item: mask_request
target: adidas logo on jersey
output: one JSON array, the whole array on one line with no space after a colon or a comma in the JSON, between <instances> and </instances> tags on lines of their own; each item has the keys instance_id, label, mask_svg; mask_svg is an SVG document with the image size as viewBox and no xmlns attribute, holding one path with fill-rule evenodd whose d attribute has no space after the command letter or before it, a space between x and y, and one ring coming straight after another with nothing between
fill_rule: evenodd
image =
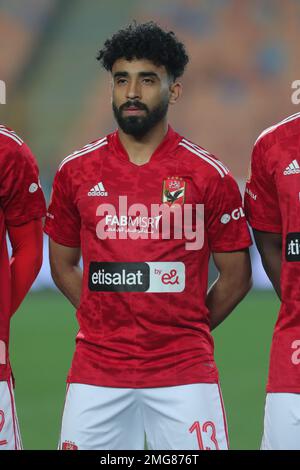
<instances>
[{"instance_id":1,"label":"adidas logo on jersey","mask_svg":"<svg viewBox=\"0 0 300 470\"><path fill-rule=\"evenodd\" d=\"M101 182L97 184L88 192L88 196L100 196L105 197L103 196L108 196L108 194L105 190L104 186L102 182Z\"/></svg>"},{"instance_id":2,"label":"adidas logo on jersey","mask_svg":"<svg viewBox=\"0 0 300 470\"><path fill-rule=\"evenodd\" d=\"M286 175L299 174L300 172L300 167L297 161L298 160L293 160L285 170L283 174Z\"/></svg>"}]
</instances>

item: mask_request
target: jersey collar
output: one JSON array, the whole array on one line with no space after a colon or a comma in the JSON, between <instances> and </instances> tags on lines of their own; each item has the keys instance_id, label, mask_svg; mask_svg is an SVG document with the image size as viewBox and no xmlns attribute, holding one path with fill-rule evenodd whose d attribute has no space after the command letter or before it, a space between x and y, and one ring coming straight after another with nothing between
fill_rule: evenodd
<instances>
[{"instance_id":1,"label":"jersey collar","mask_svg":"<svg viewBox=\"0 0 300 470\"><path fill-rule=\"evenodd\" d=\"M167 155L171 153L178 145L182 138L178 133L174 131L172 127L168 124L168 130L163 140L155 150L152 155L148 163L140 166L147 165L152 162L163 158ZM108 140L113 151L117 157L130 163L136 166L138 166L130 161L129 156L126 150L120 140L119 135L119 131L117 130L108 136Z\"/></svg>"}]
</instances>

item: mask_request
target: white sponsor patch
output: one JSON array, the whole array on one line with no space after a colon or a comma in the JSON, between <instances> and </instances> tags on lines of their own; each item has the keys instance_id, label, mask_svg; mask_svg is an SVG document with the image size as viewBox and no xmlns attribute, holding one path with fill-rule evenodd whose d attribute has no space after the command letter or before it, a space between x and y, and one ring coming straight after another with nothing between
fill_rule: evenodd
<instances>
[{"instance_id":1,"label":"white sponsor patch","mask_svg":"<svg viewBox=\"0 0 300 470\"><path fill-rule=\"evenodd\" d=\"M180 262L148 262L150 269L150 286L147 292L182 292L185 288L185 267L184 263Z\"/></svg>"},{"instance_id":2,"label":"white sponsor patch","mask_svg":"<svg viewBox=\"0 0 300 470\"><path fill-rule=\"evenodd\" d=\"M221 218L221 222L222 224L226 224L229 223L230 219L231 221L231 216L228 214L224 214Z\"/></svg>"},{"instance_id":3,"label":"white sponsor patch","mask_svg":"<svg viewBox=\"0 0 300 470\"><path fill-rule=\"evenodd\" d=\"M235 220L236 221L243 217L245 217L245 215L242 207L240 207L238 208L233 210L231 214L223 214L220 220L220 221L222 224L226 224L230 222L231 220Z\"/></svg>"},{"instance_id":4,"label":"white sponsor patch","mask_svg":"<svg viewBox=\"0 0 300 470\"><path fill-rule=\"evenodd\" d=\"M37 191L39 187L38 184L34 183L32 183L29 187L29 192L32 193L36 192Z\"/></svg>"}]
</instances>

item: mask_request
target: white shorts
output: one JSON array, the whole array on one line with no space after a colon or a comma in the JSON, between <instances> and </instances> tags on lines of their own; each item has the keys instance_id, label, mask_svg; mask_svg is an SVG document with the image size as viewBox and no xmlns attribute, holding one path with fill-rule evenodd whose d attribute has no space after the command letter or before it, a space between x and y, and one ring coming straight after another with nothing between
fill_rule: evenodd
<instances>
[{"instance_id":1,"label":"white shorts","mask_svg":"<svg viewBox=\"0 0 300 470\"><path fill-rule=\"evenodd\" d=\"M68 386L63 416L59 448L65 450L143 450L146 436L147 449L198 450L228 450L228 437L225 413L220 389L218 384L196 384L167 387L135 389L104 387L73 383Z\"/></svg>"},{"instance_id":2,"label":"white shorts","mask_svg":"<svg viewBox=\"0 0 300 470\"><path fill-rule=\"evenodd\" d=\"M0 381L0 450L22 450L22 445L19 428L15 404L13 388L12 384L12 380L8 381Z\"/></svg>"},{"instance_id":3,"label":"white shorts","mask_svg":"<svg viewBox=\"0 0 300 470\"><path fill-rule=\"evenodd\" d=\"M264 433L261 446L261 450L300 450L300 394L288 393L268 393L266 399L264 425Z\"/></svg>"}]
</instances>

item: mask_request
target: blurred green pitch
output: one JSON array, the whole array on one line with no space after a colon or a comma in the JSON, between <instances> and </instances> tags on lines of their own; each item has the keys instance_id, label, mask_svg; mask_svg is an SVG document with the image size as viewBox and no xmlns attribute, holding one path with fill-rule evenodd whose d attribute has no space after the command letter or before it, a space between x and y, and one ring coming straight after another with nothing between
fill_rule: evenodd
<instances>
[{"instance_id":1,"label":"blurred green pitch","mask_svg":"<svg viewBox=\"0 0 300 470\"><path fill-rule=\"evenodd\" d=\"M78 328L73 307L60 294L46 291L29 295L14 318L12 324L11 347L11 356L16 382L16 398L24 449L55 449L57 445L65 393L65 380L69 367L74 348L74 339ZM216 360L219 367L221 382L228 420L230 444L231 449L258 449L260 444L263 421L263 413L270 343L279 307L279 303L272 292L253 291L214 334L215 340Z\"/></svg>"}]
</instances>

